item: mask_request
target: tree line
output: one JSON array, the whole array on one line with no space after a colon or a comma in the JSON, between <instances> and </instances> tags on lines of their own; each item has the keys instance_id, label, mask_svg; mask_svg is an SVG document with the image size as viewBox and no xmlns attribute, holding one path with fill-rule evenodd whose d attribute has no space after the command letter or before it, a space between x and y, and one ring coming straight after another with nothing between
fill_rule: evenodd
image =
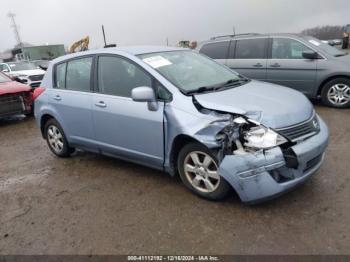
<instances>
[{"instance_id":1,"label":"tree line","mask_svg":"<svg viewBox=\"0 0 350 262\"><path fill-rule=\"evenodd\" d=\"M301 34L305 35L309 35L317 38L323 40L340 39L343 37L343 33L345 29L345 26L335 26L328 25L324 26L319 26L312 28L306 29L301 32Z\"/></svg>"}]
</instances>

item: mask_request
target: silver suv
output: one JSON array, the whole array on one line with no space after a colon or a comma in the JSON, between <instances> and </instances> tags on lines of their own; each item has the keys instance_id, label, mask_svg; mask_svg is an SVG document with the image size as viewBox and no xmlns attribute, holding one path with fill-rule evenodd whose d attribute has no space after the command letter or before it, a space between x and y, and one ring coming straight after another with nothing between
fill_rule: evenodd
<instances>
[{"instance_id":1,"label":"silver suv","mask_svg":"<svg viewBox=\"0 0 350 262\"><path fill-rule=\"evenodd\" d=\"M310 98L314 98L321 97L323 103L329 106L340 108L350 107L350 56L346 53L342 51L323 43L318 39L308 36L289 34L272 34L268 35L256 34L245 34L243 35L235 35L214 37L208 41L200 43L196 50L228 66L246 77L290 87L302 92Z\"/></svg>"}]
</instances>

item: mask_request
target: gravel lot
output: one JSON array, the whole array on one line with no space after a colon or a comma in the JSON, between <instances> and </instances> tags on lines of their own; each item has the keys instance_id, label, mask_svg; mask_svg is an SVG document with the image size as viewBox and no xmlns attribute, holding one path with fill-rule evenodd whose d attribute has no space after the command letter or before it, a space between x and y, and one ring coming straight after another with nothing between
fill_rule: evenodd
<instances>
[{"instance_id":1,"label":"gravel lot","mask_svg":"<svg viewBox=\"0 0 350 262\"><path fill-rule=\"evenodd\" d=\"M338 110L317 106L317 110L330 127L331 138L325 162L320 171L302 186L276 200L256 206L249 206L242 204L235 195L223 202L211 202L198 198L185 189L178 178L172 178L158 171L102 156L81 152L69 159L58 159L50 153L33 119L17 118L0 122L0 254L189 254L350 254L350 110Z\"/></svg>"}]
</instances>

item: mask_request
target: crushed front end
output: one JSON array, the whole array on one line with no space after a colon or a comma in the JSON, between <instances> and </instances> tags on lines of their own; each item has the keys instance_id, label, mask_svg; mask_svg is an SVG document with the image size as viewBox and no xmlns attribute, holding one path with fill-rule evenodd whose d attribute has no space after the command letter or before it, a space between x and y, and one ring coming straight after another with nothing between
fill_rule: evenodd
<instances>
[{"instance_id":1,"label":"crushed front end","mask_svg":"<svg viewBox=\"0 0 350 262\"><path fill-rule=\"evenodd\" d=\"M27 114L31 113L33 102L32 93L28 91L24 92L11 93L0 95L0 118L8 117L13 115L20 114Z\"/></svg>"},{"instance_id":2,"label":"crushed front end","mask_svg":"<svg viewBox=\"0 0 350 262\"><path fill-rule=\"evenodd\" d=\"M275 147L270 149L262 150L242 155L226 155L223 159L220 165L219 170L220 175L228 181L236 191L243 202L258 202L275 197L291 189L304 181L319 169L324 159L324 153L328 143L328 129L322 119L318 117L320 128L318 133L285 149L280 147Z\"/></svg>"},{"instance_id":3,"label":"crushed front end","mask_svg":"<svg viewBox=\"0 0 350 262\"><path fill-rule=\"evenodd\" d=\"M304 181L319 169L324 159L324 153L328 143L328 129L325 123L315 112L312 117L306 121L289 127L278 129L273 129L264 126L259 123L244 116L230 114L226 115L221 112L207 111L201 108L202 113L217 114L222 114L227 117L214 122L196 134L195 137L213 149L217 157L219 164L219 174L228 181L235 190L243 202L251 203L264 201L275 197L291 189ZM215 129L215 139L212 134L213 142L209 138L209 133L213 134ZM215 143L220 146L215 149Z\"/></svg>"}]
</instances>

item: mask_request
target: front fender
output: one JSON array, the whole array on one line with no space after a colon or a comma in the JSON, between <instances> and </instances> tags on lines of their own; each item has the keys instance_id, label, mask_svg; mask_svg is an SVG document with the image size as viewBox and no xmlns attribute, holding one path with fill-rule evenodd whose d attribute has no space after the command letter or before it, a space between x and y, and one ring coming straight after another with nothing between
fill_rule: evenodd
<instances>
[{"instance_id":1,"label":"front fender","mask_svg":"<svg viewBox=\"0 0 350 262\"><path fill-rule=\"evenodd\" d=\"M337 78L349 78L350 80L350 68L349 71L339 71L332 73L320 76L318 79L318 84L317 93L314 95L316 96L320 93L325 83L326 83L332 79Z\"/></svg>"}]
</instances>

